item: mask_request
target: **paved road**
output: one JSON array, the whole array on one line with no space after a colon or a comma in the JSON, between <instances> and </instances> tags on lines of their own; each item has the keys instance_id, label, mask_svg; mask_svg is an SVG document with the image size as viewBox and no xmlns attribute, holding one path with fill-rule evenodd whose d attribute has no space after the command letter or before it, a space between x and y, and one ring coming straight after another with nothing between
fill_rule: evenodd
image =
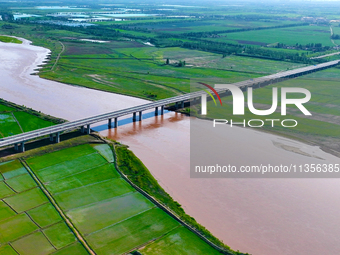
<instances>
[{"instance_id":1,"label":"paved road","mask_svg":"<svg viewBox=\"0 0 340 255\"><path fill-rule=\"evenodd\" d=\"M24 133L4 138L0 140L0 147L2 147L17 144L47 135L56 134L64 131L71 130L103 121L120 117L134 113L143 111L179 102L190 100L190 99L199 97L207 92L201 91L200 91L190 93L161 100L112 112L99 115L75 121L68 122ZM273 82L271 83L282 81L282 79L287 79L295 77L334 66L338 64L340 60L323 63L318 65L314 65L278 73L235 83L233 85L240 87L255 86L269 82ZM223 92L227 89L221 89L217 88L216 92Z\"/></svg>"},{"instance_id":2,"label":"paved road","mask_svg":"<svg viewBox=\"0 0 340 255\"><path fill-rule=\"evenodd\" d=\"M340 52L334 52L336 53L332 53L324 55L323 55L316 57L312 57L309 59L318 59L327 57L340 54Z\"/></svg>"}]
</instances>

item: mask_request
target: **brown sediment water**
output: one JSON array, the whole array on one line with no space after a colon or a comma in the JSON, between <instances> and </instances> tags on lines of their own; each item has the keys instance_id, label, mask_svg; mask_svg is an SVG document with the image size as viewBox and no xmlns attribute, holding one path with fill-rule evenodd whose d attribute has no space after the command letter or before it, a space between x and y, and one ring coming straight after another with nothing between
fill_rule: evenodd
<instances>
[{"instance_id":1,"label":"brown sediment water","mask_svg":"<svg viewBox=\"0 0 340 255\"><path fill-rule=\"evenodd\" d=\"M26 106L50 115L68 120L74 120L121 109L149 102L147 100L94 90L76 86L72 86L40 78L38 75L29 75L35 71L33 70L45 60L46 56L50 51L47 49L30 45L26 39L23 44L0 43L0 98L13 102L17 104Z\"/></svg>"},{"instance_id":2,"label":"brown sediment water","mask_svg":"<svg viewBox=\"0 0 340 255\"><path fill-rule=\"evenodd\" d=\"M339 240L340 232L340 222L337 215L340 210L340 181L336 179L198 179L190 178L189 166L190 162L190 118L177 113L168 113L163 116L154 117L138 122L127 124L114 129L100 131L102 135L115 139L130 146L130 148L144 163L166 191L176 200L182 204L186 212L232 248L255 255L276 255L297 254L301 255L340 254ZM0 85L0 97L18 104L23 104L45 113L71 120L78 119L143 103L148 101L63 84L42 79L30 75L35 65L41 63L49 50L26 44L22 45L4 44L0 43L0 74L2 78ZM220 134L227 143L234 144L237 138L242 137L242 142L228 150L219 152L237 161L269 159L280 163L284 160L318 161L320 157L326 160L340 160L314 146L310 146L284 138L247 129L235 128L228 133L224 132ZM256 159L252 156L256 150L261 150ZM303 156L299 151L316 157ZM208 125L202 120L196 120L203 125Z\"/></svg>"},{"instance_id":3,"label":"brown sediment water","mask_svg":"<svg viewBox=\"0 0 340 255\"><path fill-rule=\"evenodd\" d=\"M340 232L340 222L337 217L340 209L340 179L206 179L200 179L190 178L189 166L190 150L190 118L176 113L169 113L164 116L143 120L143 124L137 123L127 125L101 133L128 145L133 152L139 157L167 192L182 205L186 212L207 228L215 235L234 249L257 255L308 254L340 254L340 249L338 245ZM246 161L249 155L254 155L254 150L260 146L261 153L255 154L258 159L265 161L269 159L280 164L294 160L298 162L339 162L340 159L326 153L315 146L311 146L288 139L247 129L237 128L231 130L230 133L222 132L218 134L229 144L235 144L239 137L244 137L239 145L228 150L220 151L220 157L225 156L230 158L232 162L246 162L251 165L252 160ZM307 154L314 157L302 155L291 150L284 150L279 146L275 146L274 143L299 148ZM205 120L195 120L203 124ZM262 146L267 148L262 152Z\"/></svg>"}]
</instances>

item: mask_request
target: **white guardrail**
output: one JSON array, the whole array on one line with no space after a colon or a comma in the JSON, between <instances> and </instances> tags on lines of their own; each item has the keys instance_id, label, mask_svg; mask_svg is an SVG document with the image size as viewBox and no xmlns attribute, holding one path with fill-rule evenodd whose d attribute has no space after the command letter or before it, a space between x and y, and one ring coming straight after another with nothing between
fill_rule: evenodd
<instances>
[{"instance_id":1,"label":"white guardrail","mask_svg":"<svg viewBox=\"0 0 340 255\"><path fill-rule=\"evenodd\" d=\"M199 97L207 92L204 91L199 91L156 101L116 111L95 116L79 120L64 123L16 135L0 139L0 147L2 147L17 144L44 136L54 134L65 131L100 122L105 120L117 118L123 116L137 112L140 112L154 108L164 106L170 104L189 100L193 98ZM284 78L291 78L300 75L334 66L338 64L340 60L336 60L316 65L309 66L265 76L244 81L235 83L233 85L241 87L251 86L268 81L273 81ZM227 89L216 89L217 92L223 92Z\"/></svg>"}]
</instances>

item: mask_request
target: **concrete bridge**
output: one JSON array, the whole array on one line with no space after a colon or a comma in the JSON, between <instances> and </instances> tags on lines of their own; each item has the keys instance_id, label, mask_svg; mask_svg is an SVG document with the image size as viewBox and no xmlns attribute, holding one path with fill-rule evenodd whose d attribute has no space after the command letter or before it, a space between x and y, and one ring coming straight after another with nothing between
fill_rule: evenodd
<instances>
[{"instance_id":1,"label":"concrete bridge","mask_svg":"<svg viewBox=\"0 0 340 255\"><path fill-rule=\"evenodd\" d=\"M103 121L108 121L108 128L117 128L117 118L131 114L133 115L133 121L141 121L143 111L154 109L156 115L160 114L163 115L165 106L175 104L175 108L183 108L185 102L199 100L203 97L206 97L206 91L198 91L165 99L112 112L91 117L75 121L68 122L49 127L44 128L0 139L0 147L14 145L15 149L23 152L25 149L25 142L45 136L50 136L50 141L60 142L60 134L63 132L80 128L82 132L90 134L91 130L91 125ZM340 60L333 61L291 70L257 78L235 83L233 85L243 88L250 86L257 88L282 81L325 69L336 66ZM225 95L228 90L216 88L216 91L222 95Z\"/></svg>"}]
</instances>

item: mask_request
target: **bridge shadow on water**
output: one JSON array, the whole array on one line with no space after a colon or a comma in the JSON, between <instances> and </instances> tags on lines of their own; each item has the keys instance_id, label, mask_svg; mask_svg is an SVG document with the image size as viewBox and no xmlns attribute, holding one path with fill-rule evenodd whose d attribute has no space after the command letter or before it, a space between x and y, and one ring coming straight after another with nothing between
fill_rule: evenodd
<instances>
[{"instance_id":1,"label":"bridge shadow on water","mask_svg":"<svg viewBox=\"0 0 340 255\"><path fill-rule=\"evenodd\" d=\"M151 139L151 140L159 136L164 136L166 132L168 136L171 132L173 128L181 128L181 126L178 126L174 123L180 122L186 119L187 117L186 115L176 112L170 112L167 114L155 116L152 118L148 118L142 121L138 121L115 128L107 129L99 133L104 137L121 142L123 142L130 138L139 140L139 138L143 139L147 137Z\"/></svg>"},{"instance_id":2,"label":"bridge shadow on water","mask_svg":"<svg viewBox=\"0 0 340 255\"><path fill-rule=\"evenodd\" d=\"M136 122L133 122L133 118L131 117L120 120L118 120L118 127L133 123L139 122L139 117L137 114L136 118ZM99 132L108 130L108 124L101 124L103 125L96 126L92 128L90 128L94 131ZM152 112L148 112L143 114L142 116L142 120L147 119L149 119L154 117L161 116L160 113L157 115L156 116L154 111ZM164 110L164 114L165 114L172 111Z\"/></svg>"},{"instance_id":3,"label":"bridge shadow on water","mask_svg":"<svg viewBox=\"0 0 340 255\"><path fill-rule=\"evenodd\" d=\"M139 120L138 114L136 122L133 122L132 117L126 118L118 121L118 127L109 129L107 123L93 127L92 130L96 132L104 132L100 135L103 135L115 140L125 136L135 135L140 132L148 130L157 129L167 123L175 122L180 121L185 117L183 114L171 111L165 110L163 115L155 115L155 112L149 112L142 115L142 120L147 120L144 122ZM25 143L25 151L31 150L45 146L51 145L56 143L50 141L49 137L43 137L43 138ZM61 134L60 139L62 141L66 141L74 138L79 137L87 135L78 131L80 130L72 130L74 131L63 133ZM0 158L20 153L14 150L14 146L9 146L4 148L0 149ZM166 112L169 115L165 116Z\"/></svg>"}]
</instances>

